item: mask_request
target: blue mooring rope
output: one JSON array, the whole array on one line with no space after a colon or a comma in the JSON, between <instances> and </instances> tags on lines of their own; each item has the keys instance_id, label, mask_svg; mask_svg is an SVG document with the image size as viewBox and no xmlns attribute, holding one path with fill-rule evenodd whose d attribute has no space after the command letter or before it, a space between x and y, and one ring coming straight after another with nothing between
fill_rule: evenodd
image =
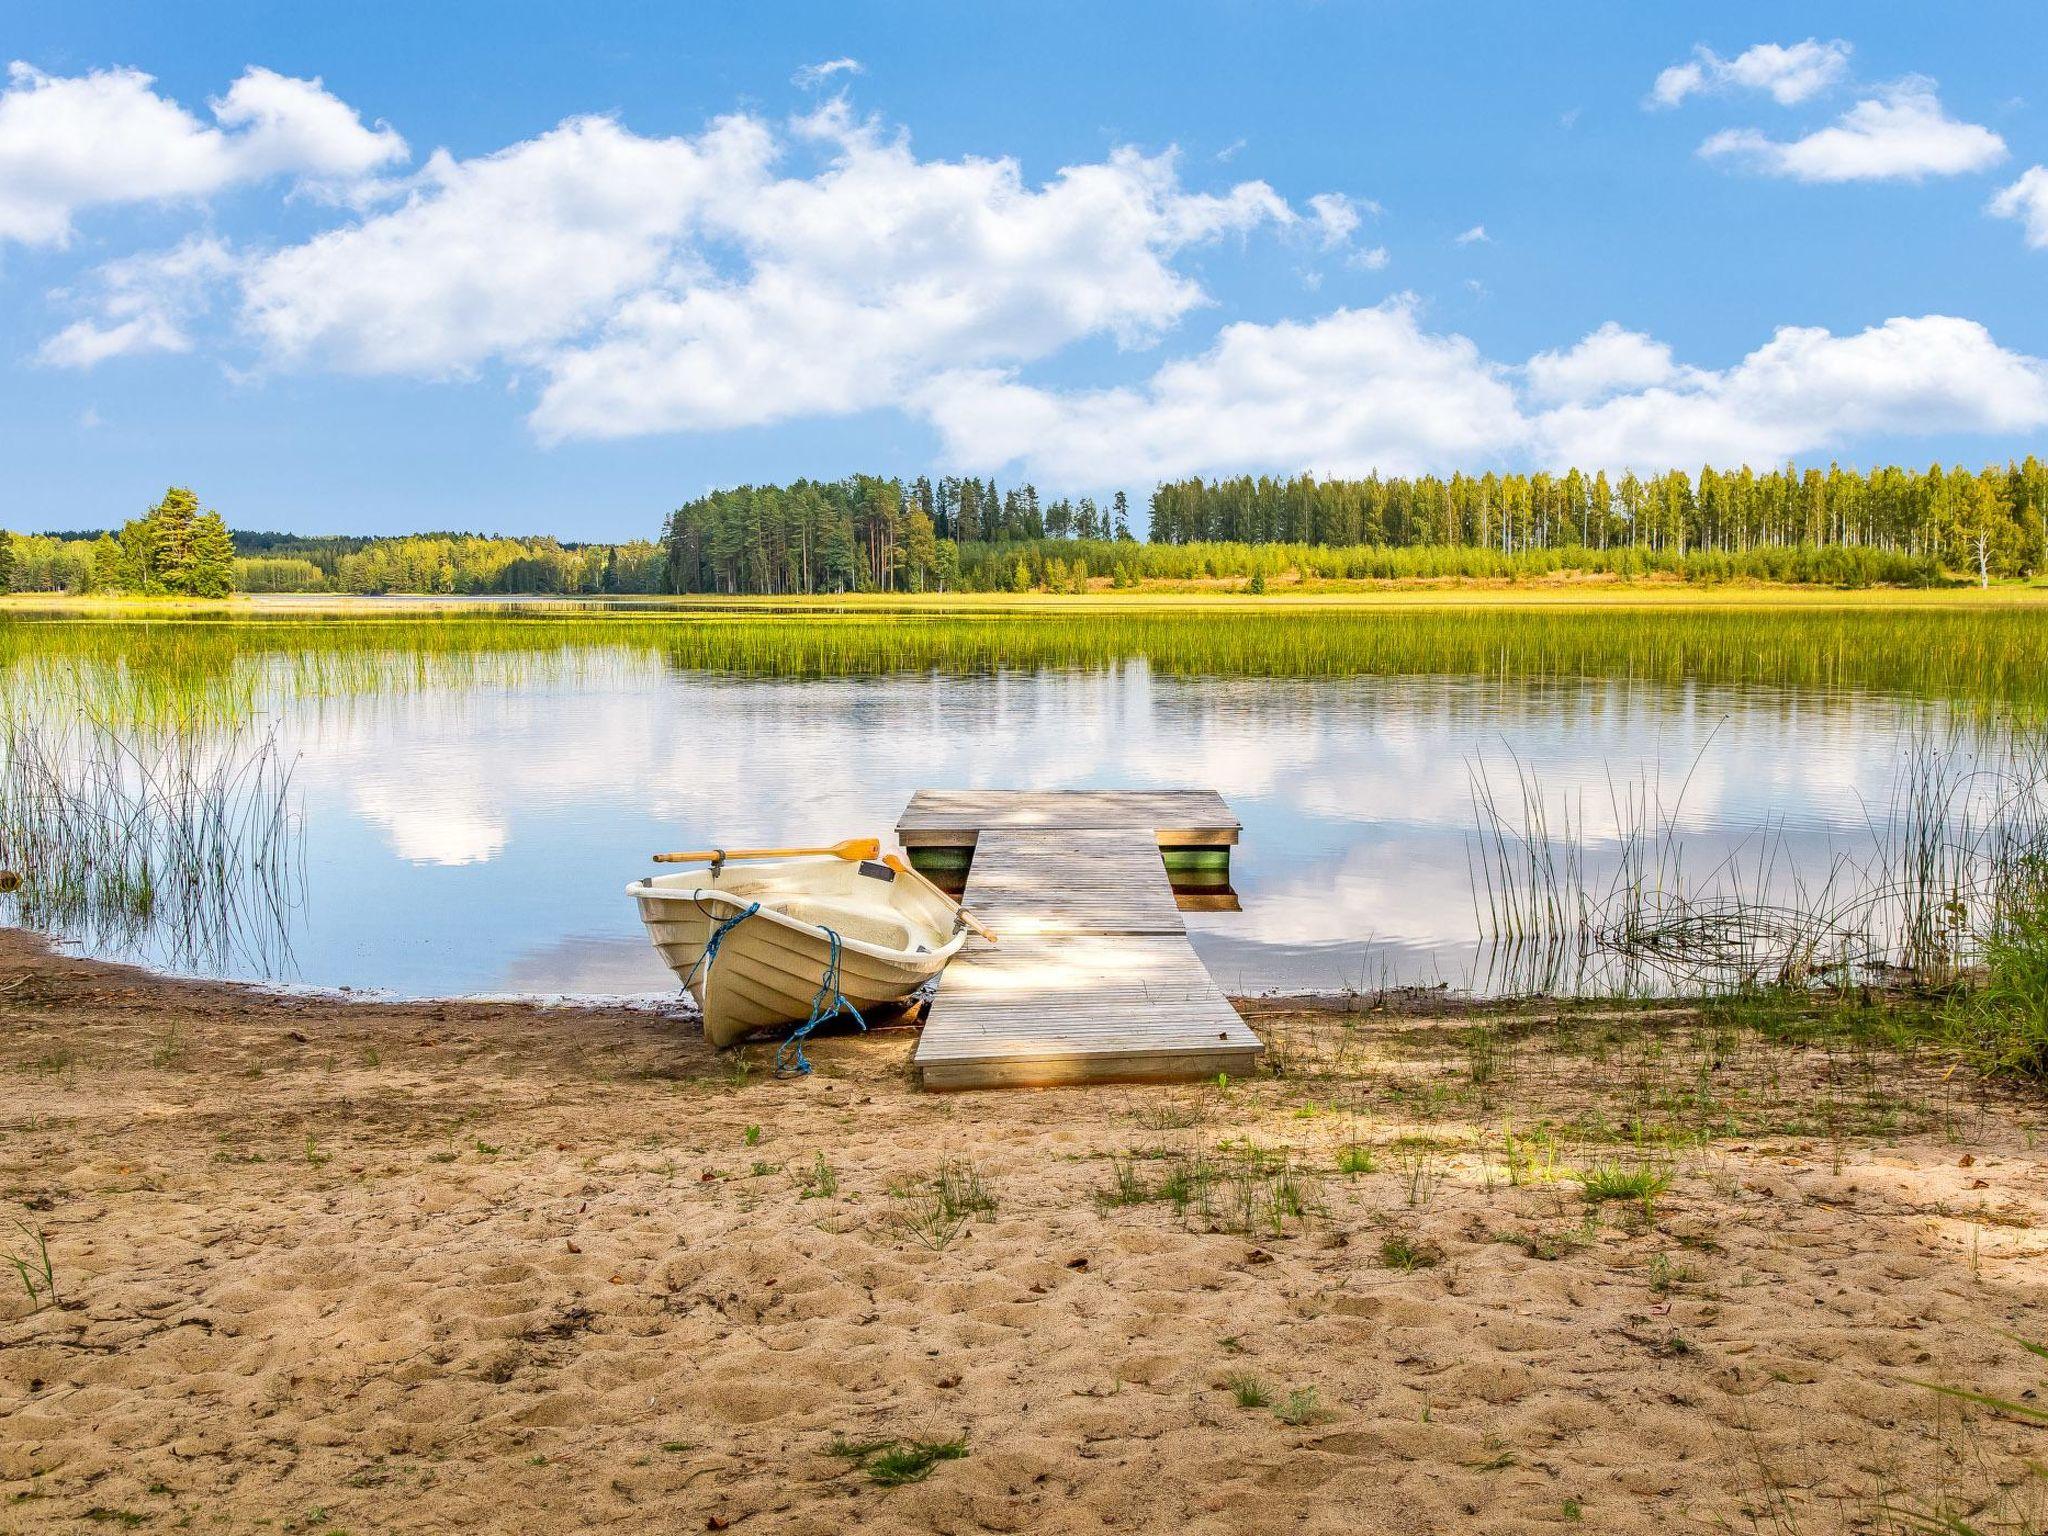
<instances>
[{"instance_id":1,"label":"blue mooring rope","mask_svg":"<svg viewBox=\"0 0 2048 1536\"><path fill-rule=\"evenodd\" d=\"M708 984L712 961L724 937L746 919L759 912L761 904L757 901L735 915L719 923L711 935L704 949L693 963L683 982L686 990L695 978L700 967L705 971Z\"/></svg>"},{"instance_id":2,"label":"blue mooring rope","mask_svg":"<svg viewBox=\"0 0 2048 1536\"><path fill-rule=\"evenodd\" d=\"M828 965L812 1003L809 1018L777 1048L774 1071L777 1078L794 1078L809 1074L813 1068L803 1050L803 1042L818 1026L844 1013L851 1015L863 1033L867 1029L861 1013L844 997L839 985L842 950L840 934L826 926L824 930L829 942Z\"/></svg>"}]
</instances>

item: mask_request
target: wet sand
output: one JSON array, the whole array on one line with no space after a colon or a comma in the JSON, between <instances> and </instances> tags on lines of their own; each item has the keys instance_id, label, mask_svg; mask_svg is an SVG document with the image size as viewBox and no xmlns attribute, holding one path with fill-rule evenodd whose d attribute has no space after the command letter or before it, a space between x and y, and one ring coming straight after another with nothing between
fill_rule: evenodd
<instances>
[{"instance_id":1,"label":"wet sand","mask_svg":"<svg viewBox=\"0 0 2048 1536\"><path fill-rule=\"evenodd\" d=\"M58 1302L41 1308L0 1268L0 1530L393 1531L1545 1531L1868 1530L1884 1501L1976 1507L2048 1451L2048 1432L1954 1405L1917 1381L2048 1393L2048 1370L2003 1335L2048 1339L2048 1194L2040 1105L1989 1091L1934 1057L1769 1040L1672 1010L1637 1017L1247 1009L1281 1071L1228 1085L922 1095L908 1077L909 1029L819 1042L811 1079L774 1081L765 1048L719 1057L682 1017L502 1004L362 1004L179 983L64 957L0 933L0 1250L46 1235ZM885 1455L835 1446L964 1442L918 1481L887 1487ZM1665 1188L1589 1201L1588 1169Z\"/></svg>"}]
</instances>

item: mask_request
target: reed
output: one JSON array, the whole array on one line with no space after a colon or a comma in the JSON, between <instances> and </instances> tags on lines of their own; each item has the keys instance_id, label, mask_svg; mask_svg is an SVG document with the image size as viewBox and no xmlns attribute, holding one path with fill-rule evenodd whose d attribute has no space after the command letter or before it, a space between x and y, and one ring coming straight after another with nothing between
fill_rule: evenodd
<instances>
[{"instance_id":1,"label":"reed","mask_svg":"<svg viewBox=\"0 0 2048 1536\"><path fill-rule=\"evenodd\" d=\"M101 947L130 947L146 937L174 965L218 967L231 958L273 964L282 961L289 915L298 900L300 822L291 785L292 769L270 732L236 734L220 743L177 732L158 734L124 730L88 713L24 715L11 709L0 717L0 864L21 876L19 885L0 900L8 919L30 928L82 937Z\"/></svg>"},{"instance_id":2,"label":"reed","mask_svg":"<svg viewBox=\"0 0 2048 1536\"><path fill-rule=\"evenodd\" d=\"M1154 673L1179 676L1290 678L1418 675L1576 679L1597 676L1671 685L1872 690L1956 701L1970 711L2042 713L2048 706L2048 627L2030 604L1922 608L1875 601L1829 605L1736 602L1650 609L1623 603L1441 606L1304 603L1273 609L1221 600L1127 606L1096 600L1063 605L945 606L816 605L795 613L764 605L603 608L569 604L539 612L468 609L423 618L351 611L272 617L83 618L52 615L0 617L0 683L23 706L81 707L112 724L187 727L237 724L291 704L333 707L366 695L550 683L610 686L673 670L793 679L934 671L957 677L1049 668L1106 668L1141 660Z\"/></svg>"},{"instance_id":3,"label":"reed","mask_svg":"<svg viewBox=\"0 0 2048 1536\"><path fill-rule=\"evenodd\" d=\"M1886 985L1945 990L1980 979L1994 954L2022 1000L2031 986L2024 957L2039 947L2033 932L2048 927L2048 768L2048 739L2007 722L1980 731L1909 735L1886 803L1866 810L1865 848L1831 851L1821 865L1801 867L1780 827L1766 823L1701 869L1683 832L1684 802L1698 759L1671 795L1655 775L1608 786L1609 837L1594 845L1583 805L1548 795L1532 770L1512 758L1513 787L1498 787L1485 763L1469 765L1476 830L1469 844L1475 919L1497 967L1532 991L1629 996L1649 991L1715 993Z\"/></svg>"}]
</instances>

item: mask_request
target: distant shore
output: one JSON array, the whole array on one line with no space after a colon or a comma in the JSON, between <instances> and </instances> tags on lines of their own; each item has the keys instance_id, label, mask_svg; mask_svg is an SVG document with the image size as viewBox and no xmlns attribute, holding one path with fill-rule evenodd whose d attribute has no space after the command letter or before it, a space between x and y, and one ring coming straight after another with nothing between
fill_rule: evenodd
<instances>
[{"instance_id":1,"label":"distant shore","mask_svg":"<svg viewBox=\"0 0 2048 1536\"><path fill-rule=\"evenodd\" d=\"M2048 606L2048 582L2004 582L1989 586L1839 588L1804 585L1564 577L1513 581L1458 579L1277 584L1263 594L1247 593L1243 582L1155 583L1117 590L1105 583L1086 593L854 593L775 596L696 594L637 596L512 594L239 594L222 599L17 593L0 596L0 615L77 615L83 617L145 617L155 615L280 616L515 610L590 618L604 614L835 612L929 614L1071 613L1222 607L1251 612L1444 606L1559 608L1589 607L1720 608L1927 608L1954 609Z\"/></svg>"}]
</instances>

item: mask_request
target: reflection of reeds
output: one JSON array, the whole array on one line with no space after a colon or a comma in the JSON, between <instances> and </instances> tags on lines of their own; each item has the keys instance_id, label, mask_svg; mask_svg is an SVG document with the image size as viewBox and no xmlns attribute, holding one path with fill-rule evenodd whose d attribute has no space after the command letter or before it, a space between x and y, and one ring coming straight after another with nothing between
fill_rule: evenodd
<instances>
[{"instance_id":1,"label":"reflection of reeds","mask_svg":"<svg viewBox=\"0 0 2048 1536\"><path fill-rule=\"evenodd\" d=\"M291 770L272 735L243 733L220 745L184 733L136 734L89 715L0 716L0 862L20 874L22 884L7 897L13 922L85 940L95 948L137 951L178 968L218 970L238 962L272 975L288 960L285 932L297 895L299 826L291 789Z\"/></svg>"},{"instance_id":2,"label":"reflection of reeds","mask_svg":"<svg viewBox=\"0 0 2048 1536\"><path fill-rule=\"evenodd\" d=\"M1611 789L1612 847L1589 851L1584 813L1560 800L1554 820L1537 775L1516 759L1512 794L1497 791L1483 763L1470 769L1477 833L1471 843L1475 913L1498 979L1521 991L1633 993L1655 983L1692 989L1842 985L1879 978L1925 986L1951 986L1981 960L1986 939L2009 924L2011 907L2048 856L2048 742L2008 730L1988 731L1974 748L1918 736L1908 743L1887 805L1867 817L1869 848L1860 858L1837 850L1818 868L1798 866L1781 827L1768 823L1738 841L1710 869L1689 871L1680 823L1688 778L1668 803L1655 777ZM1590 871L1597 862L1610 869L1604 886Z\"/></svg>"}]
</instances>

